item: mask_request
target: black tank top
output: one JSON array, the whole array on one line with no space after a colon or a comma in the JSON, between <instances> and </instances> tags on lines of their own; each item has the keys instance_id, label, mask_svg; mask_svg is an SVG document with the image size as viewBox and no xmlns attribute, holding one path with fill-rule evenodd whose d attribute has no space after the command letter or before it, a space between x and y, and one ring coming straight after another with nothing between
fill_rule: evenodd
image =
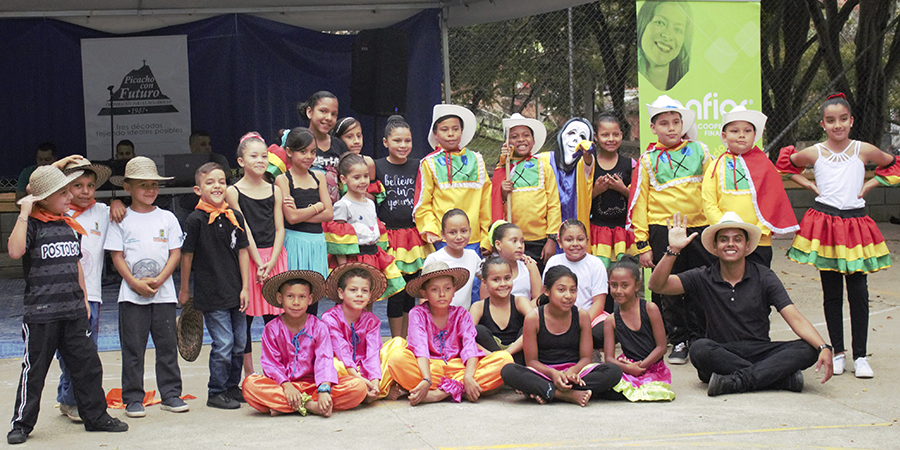
<instances>
[{"instance_id":1,"label":"black tank top","mask_svg":"<svg viewBox=\"0 0 900 450\"><path fill-rule=\"evenodd\" d=\"M313 178L316 184L316 188L295 188L290 170L285 173L289 184L290 195L294 200L295 205L298 209L307 207L321 201L319 193L319 180L312 171L307 171ZM322 227L321 223L300 222L292 224L285 220L285 227L290 230L308 233L322 233Z\"/></svg>"},{"instance_id":2,"label":"black tank top","mask_svg":"<svg viewBox=\"0 0 900 450\"><path fill-rule=\"evenodd\" d=\"M553 334L546 328L544 311L546 305L539 306L539 328L537 337L538 355L538 359L542 364L551 365L567 363L577 363L580 358L580 333L579 312L577 307L573 306L571 310L572 321L570 327L565 333L558 335Z\"/></svg>"},{"instance_id":3,"label":"black tank top","mask_svg":"<svg viewBox=\"0 0 900 450\"><path fill-rule=\"evenodd\" d=\"M274 246L275 235L274 216L275 199L274 196L274 185L272 185L272 195L262 199L255 199L245 195L234 185L235 189L239 194L238 203L243 214L246 222L251 231L257 248L270 248Z\"/></svg>"},{"instance_id":4,"label":"black tank top","mask_svg":"<svg viewBox=\"0 0 900 450\"><path fill-rule=\"evenodd\" d=\"M621 345L623 354L631 360L640 361L646 359L655 348L656 345L648 313L647 313L645 300L640 300L640 316L641 324L639 329L635 331L629 328L622 319L618 306L614 310L615 326L615 333L616 339Z\"/></svg>"},{"instance_id":5,"label":"black tank top","mask_svg":"<svg viewBox=\"0 0 900 450\"><path fill-rule=\"evenodd\" d=\"M592 199L590 220L591 224L603 227L615 228L616 227L625 227L627 214L627 206L628 196L620 193L612 189L607 189L606 191ZM610 170L606 170L596 164L594 175L594 182L600 177L608 174L619 175L626 187L631 184L632 169L631 166L631 158L619 155L615 166Z\"/></svg>"},{"instance_id":6,"label":"black tank top","mask_svg":"<svg viewBox=\"0 0 900 450\"><path fill-rule=\"evenodd\" d=\"M483 315L478 323L484 326L490 331L492 335L500 339L502 345L508 346L518 338L521 333L524 323L524 316L520 313L516 307L514 296L510 295L510 316L506 328L501 330L492 317L490 310L490 299L484 299Z\"/></svg>"}]
</instances>

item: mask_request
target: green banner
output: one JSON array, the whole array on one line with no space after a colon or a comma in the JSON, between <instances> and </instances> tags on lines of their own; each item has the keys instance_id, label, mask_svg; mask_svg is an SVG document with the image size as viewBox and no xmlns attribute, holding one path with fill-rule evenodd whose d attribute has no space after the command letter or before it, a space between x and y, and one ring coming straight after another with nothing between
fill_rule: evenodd
<instances>
[{"instance_id":1,"label":"green banner","mask_svg":"<svg viewBox=\"0 0 900 450\"><path fill-rule=\"evenodd\" d=\"M760 35L760 5L758 1L637 1L638 64L639 76L640 141L643 149L656 140L650 129L650 119L646 106L659 96L665 94L697 112L698 140L705 143L713 155L721 154L725 149L721 141L721 115L741 103L748 109L761 110Z\"/></svg>"}]
</instances>

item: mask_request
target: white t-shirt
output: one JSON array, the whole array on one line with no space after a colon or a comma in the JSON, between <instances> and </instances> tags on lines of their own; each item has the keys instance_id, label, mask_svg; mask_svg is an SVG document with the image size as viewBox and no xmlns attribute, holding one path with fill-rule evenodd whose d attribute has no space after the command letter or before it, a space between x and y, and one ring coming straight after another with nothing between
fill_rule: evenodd
<instances>
[{"instance_id":1,"label":"white t-shirt","mask_svg":"<svg viewBox=\"0 0 900 450\"><path fill-rule=\"evenodd\" d=\"M82 257L80 261L83 268L88 301L102 303L102 279L104 259L104 246L110 223L110 206L99 202L86 210L75 219L86 231L87 235L82 237L81 243ZM69 210L70 217L75 214L75 210Z\"/></svg>"},{"instance_id":2,"label":"white t-shirt","mask_svg":"<svg viewBox=\"0 0 900 450\"><path fill-rule=\"evenodd\" d=\"M459 306L468 310L471 304L472 300L473 280L474 282L476 272L480 266L481 262L481 258L475 250L469 249L464 249L462 258L455 258L447 253L445 247L428 255L425 261L425 265L435 261L441 261L447 263L450 268L464 268L469 270L470 274L469 279L465 286L456 292L451 303L452 306Z\"/></svg>"},{"instance_id":3,"label":"white t-shirt","mask_svg":"<svg viewBox=\"0 0 900 450\"><path fill-rule=\"evenodd\" d=\"M606 268L602 260L590 254L586 254L580 261L574 262L568 260L565 254L557 254L550 258L545 267L544 275L546 275L548 269L558 265L562 265L566 266L576 275L578 284L578 294L576 302L576 306L587 311L593 304L593 298L594 296L608 293L608 278Z\"/></svg>"},{"instance_id":4,"label":"white t-shirt","mask_svg":"<svg viewBox=\"0 0 900 450\"><path fill-rule=\"evenodd\" d=\"M170 250L181 248L183 240L183 233L175 216L170 212L157 207L150 213L139 213L129 208L122 222L111 224L104 248L110 251L123 251L126 264L136 278L153 277L159 274L167 263ZM171 275L161 286L153 297L142 297L132 290L124 279L121 284L118 301L145 305L153 303L173 303L178 300Z\"/></svg>"},{"instance_id":5,"label":"white t-shirt","mask_svg":"<svg viewBox=\"0 0 900 450\"><path fill-rule=\"evenodd\" d=\"M511 294L516 297L524 297L529 299L533 299L531 285L530 273L526 264L522 260L517 260L517 268L518 272L516 277L513 282Z\"/></svg>"},{"instance_id":6,"label":"white t-shirt","mask_svg":"<svg viewBox=\"0 0 900 450\"><path fill-rule=\"evenodd\" d=\"M372 245L377 244L381 234L378 227L378 220L374 202L368 198L365 202L358 202L351 199L346 195L334 204L334 211L333 220L337 221L342 220L351 225L356 233L359 245Z\"/></svg>"}]
</instances>

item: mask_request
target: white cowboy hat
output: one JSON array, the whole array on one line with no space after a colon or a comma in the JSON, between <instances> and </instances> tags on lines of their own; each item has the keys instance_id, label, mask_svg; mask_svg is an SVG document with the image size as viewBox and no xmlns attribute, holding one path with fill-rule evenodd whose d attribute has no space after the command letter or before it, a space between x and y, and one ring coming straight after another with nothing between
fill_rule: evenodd
<instances>
[{"instance_id":1,"label":"white cowboy hat","mask_svg":"<svg viewBox=\"0 0 900 450\"><path fill-rule=\"evenodd\" d=\"M652 103L647 106L650 119L661 113L676 111L681 114L684 133L688 132L694 124L696 119L696 112L689 108L685 108L680 102L665 95L661 95Z\"/></svg>"},{"instance_id":2,"label":"white cowboy hat","mask_svg":"<svg viewBox=\"0 0 900 450\"><path fill-rule=\"evenodd\" d=\"M518 113L514 113L511 117L502 120L502 124L505 132L517 126L525 126L530 129L534 138L534 145L532 149L532 153L539 151L545 142L547 134L546 128L542 122L536 119L527 118Z\"/></svg>"},{"instance_id":3,"label":"white cowboy hat","mask_svg":"<svg viewBox=\"0 0 900 450\"><path fill-rule=\"evenodd\" d=\"M142 156L137 156L129 160L126 166L124 176L111 176L109 182L117 186L123 186L125 179L146 180L153 180L160 181L173 179L173 177L164 177L159 175L157 170L156 163L150 158Z\"/></svg>"},{"instance_id":4,"label":"white cowboy hat","mask_svg":"<svg viewBox=\"0 0 900 450\"><path fill-rule=\"evenodd\" d=\"M748 110L742 105L736 105L730 112L722 114L722 127L723 132L726 125L735 121L745 121L752 124L755 129L755 140L759 140L762 136L767 120L767 116L760 111Z\"/></svg>"},{"instance_id":5,"label":"white cowboy hat","mask_svg":"<svg viewBox=\"0 0 900 450\"><path fill-rule=\"evenodd\" d=\"M475 135L477 130L477 120L473 112L465 107L447 104L439 104L434 106L432 122L428 137L428 141L432 149L439 146L433 131L435 123L438 119L447 116L456 116L460 118L462 129L462 133L458 149L462 149L471 142Z\"/></svg>"},{"instance_id":6,"label":"white cowboy hat","mask_svg":"<svg viewBox=\"0 0 900 450\"><path fill-rule=\"evenodd\" d=\"M730 211L724 213L719 222L706 228L701 235L701 242L705 249L715 256L715 239L717 231L724 229L738 228L747 232L748 240L748 254L753 252L757 247L759 243L761 235L761 229L755 225L744 222L737 213Z\"/></svg>"},{"instance_id":7,"label":"white cowboy hat","mask_svg":"<svg viewBox=\"0 0 900 450\"><path fill-rule=\"evenodd\" d=\"M83 174L83 170L77 170L67 175L57 167L50 165L38 166L30 176L28 185L31 190L31 194L19 200L16 204L21 204L28 199L32 199L35 201L43 200L68 185Z\"/></svg>"}]
</instances>

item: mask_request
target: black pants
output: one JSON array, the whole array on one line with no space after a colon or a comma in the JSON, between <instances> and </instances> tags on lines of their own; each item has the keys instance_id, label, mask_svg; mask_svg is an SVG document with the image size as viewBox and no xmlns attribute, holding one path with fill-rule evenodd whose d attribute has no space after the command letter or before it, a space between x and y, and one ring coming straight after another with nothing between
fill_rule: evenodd
<instances>
[{"instance_id":1,"label":"black pants","mask_svg":"<svg viewBox=\"0 0 900 450\"><path fill-rule=\"evenodd\" d=\"M477 334L476 335L476 343L480 345L491 352L499 351L503 350L497 342L491 332L486 326L479 324L475 325ZM525 364L523 351L520 351L514 354L511 354L515 363L521 365ZM520 338L522 334L522 330L521 329L518 334ZM512 305L510 306L514 307L516 306Z\"/></svg>"},{"instance_id":2,"label":"black pants","mask_svg":"<svg viewBox=\"0 0 900 450\"><path fill-rule=\"evenodd\" d=\"M408 313L416 304L416 299L409 295L404 289L388 298L387 309L387 318L398 318L403 317L403 314ZM412 274L404 274L403 277L407 284L419 276L420 270Z\"/></svg>"},{"instance_id":3,"label":"black pants","mask_svg":"<svg viewBox=\"0 0 900 450\"><path fill-rule=\"evenodd\" d=\"M669 343L674 344L692 341L705 337L706 333L705 315L699 302L688 300L684 295L678 296L669 296L652 293L652 299L660 308ZM677 274L694 268L708 265L713 262L713 257L702 245L698 235L686 248L682 249L673 266L671 274ZM668 246L668 228L664 225L649 225L649 242L652 249L654 265L658 263L664 255ZM702 227L692 227L687 229L688 236L695 232L701 235L706 226Z\"/></svg>"},{"instance_id":4,"label":"black pants","mask_svg":"<svg viewBox=\"0 0 900 450\"><path fill-rule=\"evenodd\" d=\"M524 253L534 259L537 264L540 275L544 273L545 263L542 257L542 252L547 240L546 238L535 241L524 241Z\"/></svg>"},{"instance_id":5,"label":"black pants","mask_svg":"<svg viewBox=\"0 0 900 450\"><path fill-rule=\"evenodd\" d=\"M775 385L797 371L805 369L813 365L818 359L818 351L803 340L780 342L750 341L740 341L725 343L719 343L709 339L700 339L693 343L690 351L692 363L697 370L701 381L708 383L713 372L722 375L735 375L741 392L760 390Z\"/></svg>"},{"instance_id":6,"label":"black pants","mask_svg":"<svg viewBox=\"0 0 900 450\"><path fill-rule=\"evenodd\" d=\"M843 328L843 280L846 276L847 294L849 304L852 344L852 355L854 359L867 356L867 336L869 316L867 277L866 273L856 273L844 275L839 272L829 271L820 271L820 275L824 298L824 313L831 343L836 354L845 351Z\"/></svg>"},{"instance_id":7,"label":"black pants","mask_svg":"<svg viewBox=\"0 0 900 450\"><path fill-rule=\"evenodd\" d=\"M746 257L746 261L754 262L765 266L771 269L771 263L773 255L772 246L758 246L751 254Z\"/></svg>"},{"instance_id":8,"label":"black pants","mask_svg":"<svg viewBox=\"0 0 900 450\"><path fill-rule=\"evenodd\" d=\"M525 366L516 364L507 364L501 370L501 376L505 384L527 395L534 395L539 396L546 400L552 399L556 392L556 387L552 382ZM610 363L605 363L596 367L582 378L585 386L573 385L572 390L592 390L592 398L599 398L613 387L621 380L622 372L618 365Z\"/></svg>"},{"instance_id":9,"label":"black pants","mask_svg":"<svg viewBox=\"0 0 900 450\"><path fill-rule=\"evenodd\" d=\"M246 345L244 351L245 354L252 354L252 348L251 331L253 320L255 316L246 315L247 325L247 334ZM264 324L268 324L272 320L278 316L276 315L270 315L266 314L268 315L263 315Z\"/></svg>"},{"instance_id":10,"label":"black pants","mask_svg":"<svg viewBox=\"0 0 900 450\"><path fill-rule=\"evenodd\" d=\"M180 397L182 393L182 383L179 366L176 333L176 303L163 303L140 305L128 302L119 302L119 329L122 357L122 400L125 405L136 402L142 402L145 394L144 387L144 365L148 336L152 336L156 356L155 371L160 398L164 401L174 397Z\"/></svg>"},{"instance_id":11,"label":"black pants","mask_svg":"<svg viewBox=\"0 0 900 450\"><path fill-rule=\"evenodd\" d=\"M61 354L67 364L80 416L85 424L98 424L108 421L110 417L107 412L105 394L102 385L102 367L95 344L89 331L89 323L86 315L77 319L35 324L31 323L23 323L22 328L25 350L20 378L16 396L12 428L23 430L27 435L33 431L39 413L41 396L47 373L57 351Z\"/></svg>"}]
</instances>

